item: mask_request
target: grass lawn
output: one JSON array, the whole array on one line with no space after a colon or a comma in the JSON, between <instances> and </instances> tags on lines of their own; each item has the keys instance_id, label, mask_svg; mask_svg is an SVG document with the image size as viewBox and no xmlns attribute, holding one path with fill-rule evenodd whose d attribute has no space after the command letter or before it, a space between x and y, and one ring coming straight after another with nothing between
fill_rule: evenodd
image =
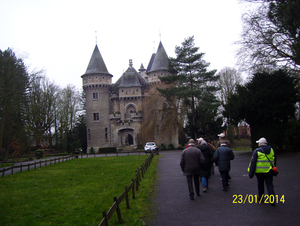
<instances>
[{"instance_id":1,"label":"grass lawn","mask_svg":"<svg viewBox=\"0 0 300 226\"><path fill-rule=\"evenodd\" d=\"M135 177L135 170L144 162L148 155L140 156L124 156L76 159L58 164L50 165L35 170L25 171L0 178L0 226L11 225L29 225L33 226L52 225L98 225L102 219L102 211L108 211L113 203L113 196L119 197L123 192L125 187L131 183L131 179ZM156 169L159 157L155 155L150 166L142 179L139 189L136 193L136 199L132 199L132 192L129 193L130 203L130 210L127 209L125 199L121 204L121 211L124 224L118 224L116 211L109 223L111 225L143 225L143 218L148 210L150 197L157 174Z\"/></svg>"},{"instance_id":2,"label":"grass lawn","mask_svg":"<svg viewBox=\"0 0 300 226\"><path fill-rule=\"evenodd\" d=\"M251 150L251 140L249 139L238 139L240 140L235 139L231 144L231 149L234 151L238 151Z\"/></svg>"}]
</instances>

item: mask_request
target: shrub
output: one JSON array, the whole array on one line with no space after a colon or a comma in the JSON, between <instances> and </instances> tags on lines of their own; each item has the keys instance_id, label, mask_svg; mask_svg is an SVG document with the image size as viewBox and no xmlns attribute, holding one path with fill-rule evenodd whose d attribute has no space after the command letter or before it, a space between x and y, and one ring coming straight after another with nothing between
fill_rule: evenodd
<instances>
[{"instance_id":1,"label":"shrub","mask_svg":"<svg viewBox=\"0 0 300 226\"><path fill-rule=\"evenodd\" d=\"M166 150L167 149L166 144L162 143L161 142L160 150Z\"/></svg>"},{"instance_id":2,"label":"shrub","mask_svg":"<svg viewBox=\"0 0 300 226\"><path fill-rule=\"evenodd\" d=\"M91 154L94 154L95 152L93 147L92 146L89 150L90 155Z\"/></svg>"},{"instance_id":3,"label":"shrub","mask_svg":"<svg viewBox=\"0 0 300 226\"><path fill-rule=\"evenodd\" d=\"M168 146L168 150L175 150L175 146L174 145L170 143Z\"/></svg>"},{"instance_id":4,"label":"shrub","mask_svg":"<svg viewBox=\"0 0 300 226\"><path fill-rule=\"evenodd\" d=\"M35 155L38 156L38 154L40 158L43 158L44 154L44 150L40 149L39 149L35 151Z\"/></svg>"},{"instance_id":5,"label":"shrub","mask_svg":"<svg viewBox=\"0 0 300 226\"><path fill-rule=\"evenodd\" d=\"M105 147L103 148L99 148L99 153L116 153L117 152L117 148L115 147Z\"/></svg>"}]
</instances>

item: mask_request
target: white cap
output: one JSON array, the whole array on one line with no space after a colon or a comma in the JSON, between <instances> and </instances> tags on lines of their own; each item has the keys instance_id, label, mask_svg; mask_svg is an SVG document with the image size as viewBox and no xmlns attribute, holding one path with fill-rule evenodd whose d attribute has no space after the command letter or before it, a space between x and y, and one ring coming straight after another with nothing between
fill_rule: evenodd
<instances>
[{"instance_id":1,"label":"white cap","mask_svg":"<svg viewBox=\"0 0 300 226\"><path fill-rule=\"evenodd\" d=\"M256 141L256 143L263 144L267 145L266 144L268 143L266 139L263 137L261 138L260 139Z\"/></svg>"},{"instance_id":2,"label":"white cap","mask_svg":"<svg viewBox=\"0 0 300 226\"><path fill-rule=\"evenodd\" d=\"M196 140L201 142L203 139L202 137L201 137Z\"/></svg>"},{"instance_id":3,"label":"white cap","mask_svg":"<svg viewBox=\"0 0 300 226\"><path fill-rule=\"evenodd\" d=\"M225 136L225 134L223 133L219 134L218 135L218 136L224 138Z\"/></svg>"}]
</instances>

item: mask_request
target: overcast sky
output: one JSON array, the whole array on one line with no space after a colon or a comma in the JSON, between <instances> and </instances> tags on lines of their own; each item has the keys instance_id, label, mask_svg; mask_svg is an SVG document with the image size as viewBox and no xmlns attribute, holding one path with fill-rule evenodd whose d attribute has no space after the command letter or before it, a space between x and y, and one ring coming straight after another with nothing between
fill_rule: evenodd
<instances>
[{"instance_id":1,"label":"overcast sky","mask_svg":"<svg viewBox=\"0 0 300 226\"><path fill-rule=\"evenodd\" d=\"M133 65L137 71L141 64L146 68L152 53L156 52L160 39L169 57L175 57L175 46L180 44L187 38L194 35L195 39L195 46L200 47L200 51L205 53L204 59L211 64L209 69L215 69L219 70L227 66L235 67L235 51L237 47L233 43L239 39L242 28L241 20L242 6L237 0L197 0L175 1L153 0L66 0L0 0L0 49L3 51L11 47L18 57L25 57L24 63L29 67L29 71L44 69L48 78L63 88L68 84L72 84L79 88L82 87L81 75L85 72L96 43L96 30L97 32L97 44L108 70L113 76L114 83L129 66L129 59L133 60Z\"/></svg>"}]
</instances>

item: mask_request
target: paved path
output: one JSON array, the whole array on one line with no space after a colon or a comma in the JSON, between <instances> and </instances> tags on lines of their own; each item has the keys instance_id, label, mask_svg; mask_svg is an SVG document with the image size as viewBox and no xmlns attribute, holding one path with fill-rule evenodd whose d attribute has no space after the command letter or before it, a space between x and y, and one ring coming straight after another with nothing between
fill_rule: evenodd
<instances>
[{"instance_id":1,"label":"paved path","mask_svg":"<svg viewBox=\"0 0 300 226\"><path fill-rule=\"evenodd\" d=\"M245 204L233 203L235 195L241 195L245 198L246 195L257 195L257 182L255 177L250 180L247 173L247 169L251 156L251 151L235 152L235 158L232 162L230 188L228 192L223 192L219 173L217 167L215 167L215 174L211 176L209 183L209 188L207 193L201 192L200 198L196 196L194 201L189 199L186 177L183 175L179 165L181 151L160 152L161 156L158 166L159 178L158 183L157 192L154 198L154 206L150 216L146 220L146 225L157 226L172 226L227 225L233 226L248 225L264 226L281 225L300 225L300 155L298 154L286 154L278 156L277 166L279 170L279 175L274 178L274 184L275 194L280 198L284 195L285 203L280 202L274 207L269 204L248 203L248 199Z\"/></svg>"}]
</instances>

